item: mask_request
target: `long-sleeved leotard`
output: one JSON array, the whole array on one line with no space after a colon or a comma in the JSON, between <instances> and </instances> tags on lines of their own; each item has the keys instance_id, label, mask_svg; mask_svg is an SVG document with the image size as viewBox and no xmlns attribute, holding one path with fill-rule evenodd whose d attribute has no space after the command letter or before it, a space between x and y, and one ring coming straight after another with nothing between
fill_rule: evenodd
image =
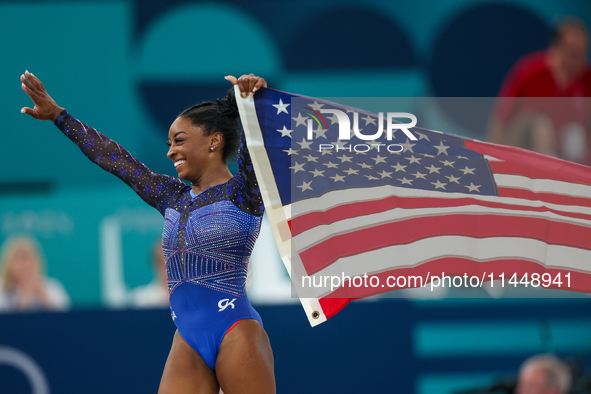
<instances>
[{"instance_id":1,"label":"long-sleeved leotard","mask_svg":"<svg viewBox=\"0 0 591 394\"><path fill-rule=\"evenodd\" d=\"M238 171L228 182L210 187L196 196L188 185L176 178L152 172L121 146L94 129L78 121L64 110L55 121L56 126L94 163L123 180L147 203L157 209L165 218L162 241L166 264L172 316L180 334L202 357L211 368L215 370L215 362L222 339L227 330L240 320L252 318L262 323L258 314L247 301L245 284L250 256L259 233L264 206L243 135L238 155Z\"/></svg>"}]
</instances>

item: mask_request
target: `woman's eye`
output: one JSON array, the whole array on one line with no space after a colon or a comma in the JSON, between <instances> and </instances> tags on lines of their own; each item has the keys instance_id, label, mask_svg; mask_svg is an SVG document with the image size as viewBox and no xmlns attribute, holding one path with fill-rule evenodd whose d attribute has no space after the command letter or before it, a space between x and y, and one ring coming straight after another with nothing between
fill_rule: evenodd
<instances>
[{"instance_id":1,"label":"woman's eye","mask_svg":"<svg viewBox=\"0 0 591 394\"><path fill-rule=\"evenodd\" d=\"M175 139L175 143L177 143L177 144L184 141L185 140L179 139Z\"/></svg>"}]
</instances>

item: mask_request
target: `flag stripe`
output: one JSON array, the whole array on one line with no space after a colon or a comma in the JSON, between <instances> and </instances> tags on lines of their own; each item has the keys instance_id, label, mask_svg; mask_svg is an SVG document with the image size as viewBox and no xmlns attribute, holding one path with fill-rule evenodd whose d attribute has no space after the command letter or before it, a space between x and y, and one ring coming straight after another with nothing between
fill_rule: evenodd
<instances>
[{"instance_id":1,"label":"flag stripe","mask_svg":"<svg viewBox=\"0 0 591 394\"><path fill-rule=\"evenodd\" d=\"M557 211L570 213L591 215L591 199L587 200L580 200L583 205L575 206L537 200L531 200L518 198L478 195L468 195L460 193L449 193L385 185L371 188L359 188L344 190L338 190L327 193L318 198L313 198L292 203L288 208L292 219L314 212L321 212L342 205L358 202L370 201L374 202L390 196L411 197L417 198L428 197L438 200L446 200L462 198L471 198L480 201L484 201L504 203L518 206L545 207ZM572 202L571 198L566 198L565 202Z\"/></svg>"},{"instance_id":2,"label":"flag stripe","mask_svg":"<svg viewBox=\"0 0 591 394\"><path fill-rule=\"evenodd\" d=\"M575 183L579 183L586 184L581 179L573 177L571 180L568 176L556 175L555 171L551 171L547 169L541 169L532 167L517 165L513 162L499 161L489 161L491 168L495 174L499 174L518 175L534 179L548 179L564 181Z\"/></svg>"},{"instance_id":3,"label":"flag stripe","mask_svg":"<svg viewBox=\"0 0 591 394\"><path fill-rule=\"evenodd\" d=\"M495 174L494 177L495 181L499 187L508 187L527 190L538 193L553 193L559 195L588 198L591 197L591 186L585 185L546 179L533 179L521 176L501 174Z\"/></svg>"},{"instance_id":4,"label":"flag stripe","mask_svg":"<svg viewBox=\"0 0 591 394\"><path fill-rule=\"evenodd\" d=\"M422 217L437 217L461 214L467 221L468 215L487 215L530 218L538 218L546 220L550 223L568 223L575 226L591 227L588 220L567 217L549 212L537 212L499 208L492 208L476 205L468 205L460 207L427 208L405 209L400 209L359 217L346 219L327 225L321 225L300 234L293 238L298 250L305 250L327 238L327 235L348 233L367 228L371 226L377 226L395 222L401 225L406 220ZM466 227L467 235L474 228ZM423 228L426 232L429 228Z\"/></svg>"},{"instance_id":5,"label":"flag stripe","mask_svg":"<svg viewBox=\"0 0 591 394\"><path fill-rule=\"evenodd\" d=\"M500 187L498 189L500 197L508 197L525 199L533 201L541 201L555 204L570 205L584 207L591 204L591 200L581 197L572 197L548 193L535 193L530 190L512 188Z\"/></svg>"},{"instance_id":6,"label":"flag stripe","mask_svg":"<svg viewBox=\"0 0 591 394\"><path fill-rule=\"evenodd\" d=\"M591 210L588 209L589 214L579 213L569 213L563 212L543 206L517 206L501 202L480 201L474 198L468 197L453 199L439 199L419 197L402 197L392 196L381 200L364 202L343 204L323 212L312 212L306 215L294 218L291 225L292 235L296 236L316 227L322 225L327 225L351 218L370 215L385 212L394 209L412 209L437 207L441 208L446 207L455 207L471 205L477 205L492 208L507 208L527 211L544 212L550 212L564 216L588 220L591 225Z\"/></svg>"},{"instance_id":7,"label":"flag stripe","mask_svg":"<svg viewBox=\"0 0 591 394\"><path fill-rule=\"evenodd\" d=\"M453 276L468 276L468 285L467 289L472 288L469 278L475 276L479 278L479 288L484 276L484 282L489 282L491 273L495 281L493 287L502 285L499 275L504 274L504 289L516 288L515 284L510 284L511 277L516 274L517 284L527 273L529 281L533 272L541 274L548 273L554 283L541 282L539 287L580 292L591 292L591 274L585 272L569 271L571 270L544 267L536 262L512 259L507 259L482 262L475 264L473 260L457 257L446 257L427 262L416 267L391 269L368 276L367 282L371 282L371 276L379 277L379 283L378 287L366 286L356 287L352 284L341 286L333 292L326 295L323 300L333 300L332 303L337 305L350 299L362 298L389 291L412 287L411 286L397 287L398 280L388 279L390 277L403 277L407 283L420 280L416 277L422 278L424 284L431 283L432 277ZM441 282L436 279L432 286L440 288ZM449 279L445 279L445 287L450 287ZM570 272L570 287L568 277L566 277ZM528 287L536 288L529 283ZM326 303L331 307L331 302ZM401 278L400 282L405 283ZM472 283L476 283L475 279ZM562 284L558 284L560 280Z\"/></svg>"},{"instance_id":8,"label":"flag stripe","mask_svg":"<svg viewBox=\"0 0 591 394\"><path fill-rule=\"evenodd\" d=\"M456 257L471 260L476 267L482 262L509 259L535 262L548 268L560 268L590 273L589 262L591 258L591 251L562 245L549 245L542 241L530 238L504 237L475 238L466 236L454 235L443 235L419 240L408 244L394 245L356 255L343 257L335 264L328 266L314 274L321 276L340 276L344 271L348 276L370 274L386 271L393 268L415 267L424 263L446 257Z\"/></svg>"},{"instance_id":9,"label":"flag stripe","mask_svg":"<svg viewBox=\"0 0 591 394\"><path fill-rule=\"evenodd\" d=\"M503 160L505 164L498 161L489 161L492 170L496 173L499 167L499 173L505 173L518 174L535 178L542 178L591 185L591 171L589 171L589 167L544 155L531 151L519 148L506 146L466 139L463 144L467 149Z\"/></svg>"},{"instance_id":10,"label":"flag stripe","mask_svg":"<svg viewBox=\"0 0 591 394\"><path fill-rule=\"evenodd\" d=\"M519 216L503 216L482 214L470 215L454 215L418 217L406 220L403 227L398 220L380 225L372 223L369 227L346 233L332 236L315 245L305 249L301 246L298 237L294 237L294 243L299 250L302 261L308 273L313 274L335 262L342 257L356 255L394 245L409 244L430 237L437 237L441 235L459 235L470 234L470 238L482 238L502 236L511 236L539 240L551 245L572 246L591 251L591 228L580 226L574 232L571 224L556 222L550 222L544 218L539 218ZM324 234L335 234L331 231Z\"/></svg>"}]
</instances>

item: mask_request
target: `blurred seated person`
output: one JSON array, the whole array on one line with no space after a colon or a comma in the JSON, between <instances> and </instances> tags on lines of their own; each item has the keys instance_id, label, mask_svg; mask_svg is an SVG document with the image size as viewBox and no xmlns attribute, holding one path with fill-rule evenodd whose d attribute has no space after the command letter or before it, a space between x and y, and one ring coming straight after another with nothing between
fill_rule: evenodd
<instances>
[{"instance_id":1,"label":"blurred seated person","mask_svg":"<svg viewBox=\"0 0 591 394\"><path fill-rule=\"evenodd\" d=\"M151 255L151 264L153 272L153 279L149 284L137 287L130 291L129 295L129 305L140 308L161 307L170 307L169 296L167 281L166 264L162 248L161 239L153 244Z\"/></svg>"},{"instance_id":2,"label":"blurred seated person","mask_svg":"<svg viewBox=\"0 0 591 394\"><path fill-rule=\"evenodd\" d=\"M590 103L591 91L591 67L588 63L589 43L589 33L584 23L578 19L571 17L562 22L555 31L548 49L524 56L513 66L502 85L491 119L488 138L491 142L520 147L587 165L591 165Z\"/></svg>"},{"instance_id":3,"label":"blurred seated person","mask_svg":"<svg viewBox=\"0 0 591 394\"><path fill-rule=\"evenodd\" d=\"M556 357L551 355L536 355L526 360L521 366L518 378L518 383L514 394L565 394L569 392L572 378L569 367L562 361Z\"/></svg>"},{"instance_id":4,"label":"blurred seated person","mask_svg":"<svg viewBox=\"0 0 591 394\"><path fill-rule=\"evenodd\" d=\"M35 239L27 236L20 236L7 239L2 248L0 264L0 311L8 312L17 311L60 311L67 310L70 305L70 298L61 283L55 279L45 277L45 265L41 247Z\"/></svg>"}]
</instances>

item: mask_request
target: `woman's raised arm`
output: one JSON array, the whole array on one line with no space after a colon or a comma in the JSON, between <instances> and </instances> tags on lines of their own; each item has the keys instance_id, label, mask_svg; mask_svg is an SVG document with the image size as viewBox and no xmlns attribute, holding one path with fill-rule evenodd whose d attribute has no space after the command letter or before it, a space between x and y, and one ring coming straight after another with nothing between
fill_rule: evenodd
<instances>
[{"instance_id":1,"label":"woman's raised arm","mask_svg":"<svg viewBox=\"0 0 591 394\"><path fill-rule=\"evenodd\" d=\"M51 120L92 162L121 179L133 189L145 202L159 210L163 214L170 200L178 197L188 186L178 179L165 175L156 174L134 157L118 143L109 139L101 133L74 118L63 108L58 106L54 100L48 94L40 80L31 73L27 72L21 76L22 88L34 102L34 108L25 107L20 111L40 120Z\"/></svg>"}]
</instances>

